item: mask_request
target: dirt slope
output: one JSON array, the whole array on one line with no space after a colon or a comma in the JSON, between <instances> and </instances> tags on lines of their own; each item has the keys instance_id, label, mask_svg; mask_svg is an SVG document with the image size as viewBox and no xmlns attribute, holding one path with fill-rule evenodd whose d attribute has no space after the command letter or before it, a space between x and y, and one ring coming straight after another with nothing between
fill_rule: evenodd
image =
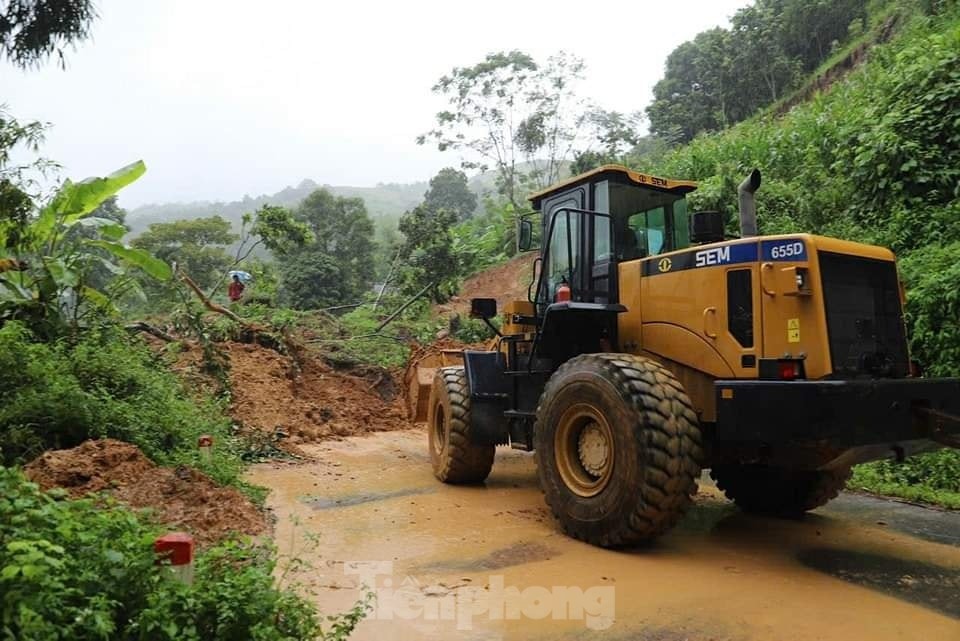
<instances>
[{"instance_id":1,"label":"dirt slope","mask_svg":"<svg viewBox=\"0 0 960 641\"><path fill-rule=\"evenodd\" d=\"M459 294L449 304L438 307L438 312L443 313L455 312L465 316L469 311L470 298L496 298L498 305L498 309L502 310L505 304L514 300L528 300L528 289L533 277L533 263L536 257L536 253L524 253L505 263L477 273L465 280Z\"/></svg>"}]
</instances>

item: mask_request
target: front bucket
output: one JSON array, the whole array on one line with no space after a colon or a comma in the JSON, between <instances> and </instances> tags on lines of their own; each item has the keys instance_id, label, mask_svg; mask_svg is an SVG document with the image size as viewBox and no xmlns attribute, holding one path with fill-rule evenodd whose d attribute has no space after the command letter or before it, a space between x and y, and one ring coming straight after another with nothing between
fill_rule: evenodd
<instances>
[{"instance_id":1,"label":"front bucket","mask_svg":"<svg viewBox=\"0 0 960 641\"><path fill-rule=\"evenodd\" d=\"M463 364L462 349L446 349L438 350L429 348L424 352L413 356L409 362L404 374L404 382L406 393L406 401L408 416L413 423L426 422L430 394L434 377L438 368Z\"/></svg>"}]
</instances>

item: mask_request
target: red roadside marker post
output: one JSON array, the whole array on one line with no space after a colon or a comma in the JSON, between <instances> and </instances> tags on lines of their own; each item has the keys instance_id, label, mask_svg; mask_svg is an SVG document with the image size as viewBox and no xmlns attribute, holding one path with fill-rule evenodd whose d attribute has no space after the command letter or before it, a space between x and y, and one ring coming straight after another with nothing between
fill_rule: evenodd
<instances>
[{"instance_id":1,"label":"red roadside marker post","mask_svg":"<svg viewBox=\"0 0 960 641\"><path fill-rule=\"evenodd\" d=\"M201 460L208 462L210 461L212 455L213 437L209 435L203 435L198 438L198 447Z\"/></svg>"},{"instance_id":2,"label":"red roadside marker post","mask_svg":"<svg viewBox=\"0 0 960 641\"><path fill-rule=\"evenodd\" d=\"M183 532L173 532L160 537L154 541L154 550L157 556L156 563L166 567L172 577L186 584L192 584L193 578L194 541L192 536Z\"/></svg>"}]
</instances>

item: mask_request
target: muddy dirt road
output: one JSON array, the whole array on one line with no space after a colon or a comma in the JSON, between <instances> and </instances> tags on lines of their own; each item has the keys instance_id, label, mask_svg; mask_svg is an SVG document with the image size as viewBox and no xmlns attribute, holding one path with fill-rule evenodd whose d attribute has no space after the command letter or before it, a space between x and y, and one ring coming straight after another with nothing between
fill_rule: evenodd
<instances>
[{"instance_id":1,"label":"muddy dirt road","mask_svg":"<svg viewBox=\"0 0 960 641\"><path fill-rule=\"evenodd\" d=\"M887 640L960 641L960 515L847 494L798 523L743 516L714 487L703 484L695 506L679 527L650 548L615 551L598 549L561 535L547 511L537 484L532 455L500 449L491 477L483 488L440 485L431 474L422 430L378 433L305 448L318 459L304 464L261 464L252 469L251 481L274 489L268 501L277 516L276 539L283 553L299 553L314 569L296 574L326 613L345 609L359 597L362 582L377 589L378 605L352 639L602 639L653 641L709 640ZM309 535L318 536L318 545L310 550Z\"/></svg>"}]
</instances>

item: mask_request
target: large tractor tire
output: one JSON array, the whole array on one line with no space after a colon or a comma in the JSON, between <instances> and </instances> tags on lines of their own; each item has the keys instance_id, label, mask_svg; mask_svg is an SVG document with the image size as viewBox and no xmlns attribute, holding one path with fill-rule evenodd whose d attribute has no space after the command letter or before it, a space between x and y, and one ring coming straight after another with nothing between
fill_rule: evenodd
<instances>
[{"instance_id":1,"label":"large tractor tire","mask_svg":"<svg viewBox=\"0 0 960 641\"><path fill-rule=\"evenodd\" d=\"M605 548L648 542L674 526L684 513L696 491L703 456L702 441L697 417L685 390L669 371L652 359L624 354L585 354L569 360L551 376L540 399L534 435L538 474L547 502L563 530L571 536Z\"/></svg>"},{"instance_id":2,"label":"large tractor tire","mask_svg":"<svg viewBox=\"0 0 960 641\"><path fill-rule=\"evenodd\" d=\"M714 466L710 474L720 489L745 512L788 517L795 517L827 503L838 495L852 474L849 468L833 471L794 470L783 468L751 464L727 464Z\"/></svg>"},{"instance_id":3,"label":"large tractor tire","mask_svg":"<svg viewBox=\"0 0 960 641\"><path fill-rule=\"evenodd\" d=\"M431 462L435 476L444 483L461 484L483 482L489 474L494 460L495 445L474 445L470 439L470 395L463 367L448 367L437 370L429 398L428 437Z\"/></svg>"}]
</instances>

